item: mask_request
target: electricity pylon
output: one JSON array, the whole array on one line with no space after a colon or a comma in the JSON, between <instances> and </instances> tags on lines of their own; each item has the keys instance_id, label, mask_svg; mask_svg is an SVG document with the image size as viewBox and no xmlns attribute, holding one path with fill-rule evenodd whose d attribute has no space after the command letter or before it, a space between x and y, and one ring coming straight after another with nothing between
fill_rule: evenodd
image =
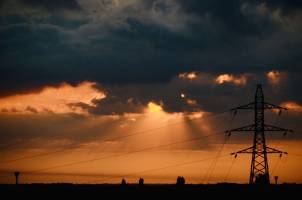
<instances>
[{"instance_id":1,"label":"electricity pylon","mask_svg":"<svg viewBox=\"0 0 302 200\"><path fill-rule=\"evenodd\" d=\"M237 158L237 154L244 153L251 153L252 155L249 184L253 184L257 183L265 184L269 184L270 182L268 161L267 158L267 154L278 153L282 156L282 154L288 154L285 152L266 146L265 136L265 132L269 131L278 132L283 132L285 135L288 132L292 132L292 130L282 128L270 125L264 123L264 118L265 110L270 109L275 109L279 110L279 114L281 114L282 110L287 110L287 109L264 101L264 97L261 84L258 84L257 87L254 101L245 105L237 107L231 110L236 114L238 110L243 109L250 110L254 110L254 124L249 125L227 131L228 135L230 136L232 132L254 132L253 146L239 151L231 154L236 156Z\"/></svg>"}]
</instances>

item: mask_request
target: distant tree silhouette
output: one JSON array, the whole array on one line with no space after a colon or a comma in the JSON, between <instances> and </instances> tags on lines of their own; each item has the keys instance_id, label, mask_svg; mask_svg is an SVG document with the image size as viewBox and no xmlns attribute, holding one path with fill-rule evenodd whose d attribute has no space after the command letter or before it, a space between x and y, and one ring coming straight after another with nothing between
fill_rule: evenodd
<instances>
[{"instance_id":1,"label":"distant tree silhouette","mask_svg":"<svg viewBox=\"0 0 302 200\"><path fill-rule=\"evenodd\" d=\"M123 178L121 182L122 187L123 186L126 186L127 184L125 179Z\"/></svg>"},{"instance_id":2,"label":"distant tree silhouette","mask_svg":"<svg viewBox=\"0 0 302 200\"><path fill-rule=\"evenodd\" d=\"M142 186L144 185L144 180L145 179L141 178L139 180L139 185Z\"/></svg>"},{"instance_id":3,"label":"distant tree silhouette","mask_svg":"<svg viewBox=\"0 0 302 200\"><path fill-rule=\"evenodd\" d=\"M179 186L183 186L185 183L185 178L182 176L178 176L177 178L176 185Z\"/></svg>"}]
</instances>

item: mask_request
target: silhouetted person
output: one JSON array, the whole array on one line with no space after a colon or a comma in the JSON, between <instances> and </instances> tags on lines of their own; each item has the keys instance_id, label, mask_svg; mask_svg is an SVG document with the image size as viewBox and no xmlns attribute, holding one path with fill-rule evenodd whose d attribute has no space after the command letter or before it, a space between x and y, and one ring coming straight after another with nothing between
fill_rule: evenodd
<instances>
[{"instance_id":1,"label":"silhouetted person","mask_svg":"<svg viewBox=\"0 0 302 200\"><path fill-rule=\"evenodd\" d=\"M18 172L14 172L15 177L16 181L16 185L18 185L19 181L18 181L20 173L21 172L16 171Z\"/></svg>"},{"instance_id":2,"label":"silhouetted person","mask_svg":"<svg viewBox=\"0 0 302 200\"><path fill-rule=\"evenodd\" d=\"M185 180L183 176L178 176L177 179L176 185L178 186L182 186L185 185Z\"/></svg>"},{"instance_id":3,"label":"silhouetted person","mask_svg":"<svg viewBox=\"0 0 302 200\"><path fill-rule=\"evenodd\" d=\"M139 186L143 186L144 184L144 180L145 179L141 178L139 180Z\"/></svg>"}]
</instances>

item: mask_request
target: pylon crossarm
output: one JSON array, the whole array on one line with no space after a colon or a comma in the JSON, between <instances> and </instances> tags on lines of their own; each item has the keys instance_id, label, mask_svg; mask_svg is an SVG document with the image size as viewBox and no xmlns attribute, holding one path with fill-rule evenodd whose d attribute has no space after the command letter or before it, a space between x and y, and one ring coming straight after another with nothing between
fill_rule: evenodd
<instances>
[{"instance_id":1,"label":"pylon crossarm","mask_svg":"<svg viewBox=\"0 0 302 200\"><path fill-rule=\"evenodd\" d=\"M264 102L264 109L272 109L285 110L289 110L287 108L276 105L270 103Z\"/></svg>"},{"instance_id":2,"label":"pylon crossarm","mask_svg":"<svg viewBox=\"0 0 302 200\"><path fill-rule=\"evenodd\" d=\"M236 159L237 155L237 154L244 153L253 153L253 147L250 147L236 152L234 152L230 154L235 156Z\"/></svg>"},{"instance_id":3,"label":"pylon crossarm","mask_svg":"<svg viewBox=\"0 0 302 200\"><path fill-rule=\"evenodd\" d=\"M225 132L229 135L227 136L230 136L232 132L236 132L251 131L255 131L255 125L253 124L245 126L239 128L228 130Z\"/></svg>"},{"instance_id":4,"label":"pylon crossarm","mask_svg":"<svg viewBox=\"0 0 302 200\"><path fill-rule=\"evenodd\" d=\"M252 153L253 151L253 147L250 147L236 152L237 153Z\"/></svg>"},{"instance_id":5,"label":"pylon crossarm","mask_svg":"<svg viewBox=\"0 0 302 200\"><path fill-rule=\"evenodd\" d=\"M231 111L235 111L239 109L254 109L255 103L256 102L253 102L249 103L245 105L239 106L232 109L231 110Z\"/></svg>"},{"instance_id":6,"label":"pylon crossarm","mask_svg":"<svg viewBox=\"0 0 302 200\"><path fill-rule=\"evenodd\" d=\"M269 147L266 147L266 153L278 153L282 155L282 154L286 154L286 155L289 153L282 151Z\"/></svg>"},{"instance_id":7,"label":"pylon crossarm","mask_svg":"<svg viewBox=\"0 0 302 200\"><path fill-rule=\"evenodd\" d=\"M290 129L287 129L278 127L276 126L265 124L264 125L264 131L280 132L284 132L284 136L285 135L289 132L294 132Z\"/></svg>"}]
</instances>

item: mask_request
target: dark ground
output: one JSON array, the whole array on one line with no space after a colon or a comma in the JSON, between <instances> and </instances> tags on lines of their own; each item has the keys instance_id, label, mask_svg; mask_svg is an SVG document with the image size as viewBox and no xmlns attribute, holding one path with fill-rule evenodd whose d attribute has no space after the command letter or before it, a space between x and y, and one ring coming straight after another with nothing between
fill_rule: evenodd
<instances>
[{"instance_id":1,"label":"dark ground","mask_svg":"<svg viewBox=\"0 0 302 200\"><path fill-rule=\"evenodd\" d=\"M171 199L210 199L214 198L235 199L249 199L254 198L261 199L265 196L269 199L278 199L278 197L284 199L301 199L302 191L302 184L287 184L264 186L233 184L194 185L188 184L183 186L169 185L146 185L140 186L136 184L130 184L123 186L110 184L92 185L70 184L21 184L19 185L0 185L0 191L1 197L8 197L3 199L84 199L156 199L160 198Z\"/></svg>"}]
</instances>

